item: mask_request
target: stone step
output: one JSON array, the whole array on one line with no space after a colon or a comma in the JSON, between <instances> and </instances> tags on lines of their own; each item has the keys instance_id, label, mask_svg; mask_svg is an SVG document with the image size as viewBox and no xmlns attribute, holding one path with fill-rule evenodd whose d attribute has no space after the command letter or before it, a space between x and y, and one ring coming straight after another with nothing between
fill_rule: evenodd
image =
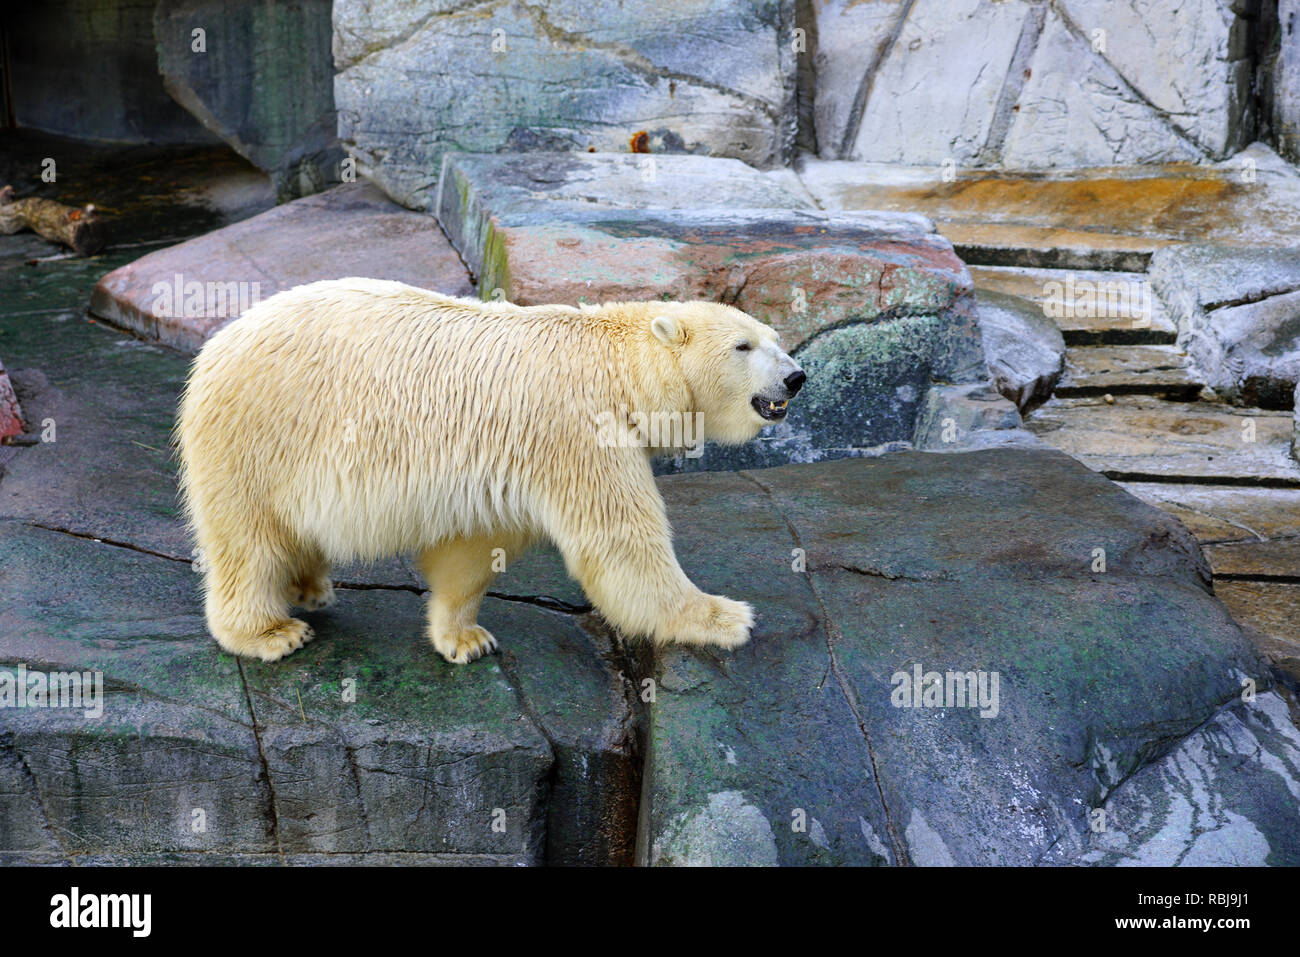
<instances>
[{"instance_id":1,"label":"stone step","mask_svg":"<svg viewBox=\"0 0 1300 957\"><path fill-rule=\"evenodd\" d=\"M1067 349L1065 372L1053 393L1060 397L1103 395L1147 394L1175 400L1194 400L1204 385L1189 369L1187 357L1174 345L1128 345L1124 346L1084 346Z\"/></svg>"},{"instance_id":2,"label":"stone step","mask_svg":"<svg viewBox=\"0 0 1300 957\"><path fill-rule=\"evenodd\" d=\"M798 165L800 179L825 210L894 210L920 213L931 218L969 264L1144 271L1154 250L1173 243L1196 242L1234 246L1293 245L1300 230L1300 174L1265 147L1253 147L1227 161L1211 165L1177 163L1048 171L982 170L824 160L803 158Z\"/></svg>"},{"instance_id":3,"label":"stone step","mask_svg":"<svg viewBox=\"0 0 1300 957\"><path fill-rule=\"evenodd\" d=\"M1300 685L1300 631L1295 623L1300 619L1300 583L1241 581L1215 581L1215 594L1226 606L1237 621L1255 633L1252 637L1260 649L1272 662L1274 671L1294 688Z\"/></svg>"},{"instance_id":4,"label":"stone step","mask_svg":"<svg viewBox=\"0 0 1300 957\"><path fill-rule=\"evenodd\" d=\"M1192 532L1203 545L1236 542L1261 542L1300 536L1300 489L1276 488L1246 488L1224 485L1147 482L1122 482L1122 486L1133 495L1174 515Z\"/></svg>"},{"instance_id":5,"label":"stone step","mask_svg":"<svg viewBox=\"0 0 1300 957\"><path fill-rule=\"evenodd\" d=\"M1114 480L1183 482L1274 487L1300 487L1300 468L1288 453L1293 427L1292 416L1206 403L1171 402L1148 396L1119 396L1109 402L1098 397L1055 398L1034 411L1026 421L1026 427L1046 443L1069 454Z\"/></svg>"},{"instance_id":6,"label":"stone step","mask_svg":"<svg viewBox=\"0 0 1300 957\"><path fill-rule=\"evenodd\" d=\"M939 231L951 241L965 262L974 265L1144 272L1155 251L1173 241L1051 227L978 223L938 222Z\"/></svg>"},{"instance_id":7,"label":"stone step","mask_svg":"<svg viewBox=\"0 0 1300 957\"><path fill-rule=\"evenodd\" d=\"M1300 613L1300 583L1241 581L1217 581L1214 588L1216 594L1267 660L1276 679L1294 694L1300 693L1300 632L1295 625Z\"/></svg>"},{"instance_id":8,"label":"stone step","mask_svg":"<svg viewBox=\"0 0 1300 957\"><path fill-rule=\"evenodd\" d=\"M1216 578L1255 580L1275 579L1300 584L1300 537L1262 542L1252 541L1206 545L1202 548Z\"/></svg>"},{"instance_id":9,"label":"stone step","mask_svg":"<svg viewBox=\"0 0 1300 957\"><path fill-rule=\"evenodd\" d=\"M1137 272L1082 271L1000 266L970 266L977 294L982 291L1020 297L1040 307L1058 323L1068 345L1172 344L1176 338L1176 330L1163 305L1153 294L1144 274Z\"/></svg>"}]
</instances>

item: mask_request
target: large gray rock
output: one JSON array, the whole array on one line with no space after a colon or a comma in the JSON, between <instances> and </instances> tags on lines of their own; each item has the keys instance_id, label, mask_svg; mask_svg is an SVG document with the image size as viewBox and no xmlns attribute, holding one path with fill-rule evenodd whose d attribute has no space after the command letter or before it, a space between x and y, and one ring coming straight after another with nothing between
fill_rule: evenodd
<instances>
[{"instance_id":1,"label":"large gray rock","mask_svg":"<svg viewBox=\"0 0 1300 957\"><path fill-rule=\"evenodd\" d=\"M1258 837L1245 861L1276 864L1299 862L1296 731L1271 697L1259 722L1235 709L1245 675L1264 687L1268 672L1209 589L1208 572L1196 543L1181 525L1057 452L1001 449L939 456L914 452L741 473L668 477L662 483L677 529L677 551L688 573L733 596L754 597L760 618L752 643L725 655L672 648L641 664L640 679L654 678L637 859L645 864L1028 864L1078 859L1092 849L1090 809L1110 807L1113 825L1144 833L1126 807L1132 778L1181 746L1195 747L1201 723L1245 721L1262 750L1243 739L1230 757L1206 764L1196 778L1199 800L1243 825L1206 834L1188 825L1175 834L1187 862L1229 859L1245 827ZM907 706L899 694L917 672L976 673L986 692L983 709L957 697L922 707ZM745 562L736 562L735 540L746 540Z\"/></svg>"},{"instance_id":2,"label":"large gray rock","mask_svg":"<svg viewBox=\"0 0 1300 957\"><path fill-rule=\"evenodd\" d=\"M1264 822L1286 820L1277 808L1291 808L1300 794L1300 736L1284 699L1272 691L1222 710L1206 725L1181 742L1165 759L1143 768L1110 795L1090 824L1086 850L1071 857L1070 850L1053 851L1050 862L1130 866L1242 867L1281 863L1300 859L1300 826L1293 815L1291 827L1276 827Z\"/></svg>"},{"instance_id":3,"label":"large gray rock","mask_svg":"<svg viewBox=\"0 0 1300 957\"><path fill-rule=\"evenodd\" d=\"M791 44L794 0L678 0L656 4L594 4L568 0L539 5L503 0L461 8L442 2L429 9L396 0L339 0L334 11L335 95L339 111L339 134L364 171L394 199L413 208L431 207L442 156L448 150L483 152L538 149L627 150L631 136L645 130L653 152L694 152L738 158L761 167L785 161L794 141L795 55Z\"/></svg>"},{"instance_id":4,"label":"large gray rock","mask_svg":"<svg viewBox=\"0 0 1300 957\"><path fill-rule=\"evenodd\" d=\"M1088 807L1102 805L1135 846L1152 830L1186 862L1229 859L1296 864L1293 734L1267 694L1252 717L1235 704L1241 677L1264 674L1213 597L1200 552L1181 527L1060 454L1011 449L952 455L904 454L744 473L671 476L661 483L684 567L702 587L754 602L760 619L753 642L734 653L650 649L613 640L550 550L537 551L506 570L483 609L504 653L461 669L439 661L422 637L421 583L400 563L340 571L340 605L313 617L319 640L276 665L233 661L204 634L198 583L176 505L174 461L165 449L187 360L173 351L74 320L94 264L64 260L0 304L0 330L28 416L58 423L57 441L11 450L0 485L0 671L85 669L104 675L103 715L67 708L0 708L0 861L96 864L628 863L638 829L641 860L658 863L968 863L1088 860ZM999 673L998 715L981 718L969 708L893 708L891 677L914 666ZM1151 827L1125 810L1126 789L1172 766L1159 755L1197 746L1209 729L1247 728L1181 784L1207 812L1187 827L1159 777L1130 800L1166 802L1181 830Z\"/></svg>"},{"instance_id":5,"label":"large gray rock","mask_svg":"<svg viewBox=\"0 0 1300 957\"><path fill-rule=\"evenodd\" d=\"M303 0L290 4L266 3L256 0L159 0L153 14L153 31L157 41L158 69L167 92L210 131L271 176L279 201L309 195L339 181L343 153L337 141L333 91L331 0ZM203 51L195 50L194 30L203 30Z\"/></svg>"},{"instance_id":6,"label":"large gray rock","mask_svg":"<svg viewBox=\"0 0 1300 957\"><path fill-rule=\"evenodd\" d=\"M1237 404L1274 409L1292 409L1295 386L1300 378L1300 247L1283 249L1206 246L1170 247L1154 254L1149 274L1154 288L1168 306L1178 326L1179 342L1216 391Z\"/></svg>"},{"instance_id":7,"label":"large gray rock","mask_svg":"<svg viewBox=\"0 0 1300 957\"><path fill-rule=\"evenodd\" d=\"M813 6L817 37L815 117L817 145L822 157L898 163L1029 168L1083 166L1225 158L1245 144L1250 133L1250 58L1246 19L1229 0L1199 0L1170 17L1153 1L1117 5L1107 0L1010 0L1001 4L974 0L918 0L904 5L833 1Z\"/></svg>"},{"instance_id":8,"label":"large gray rock","mask_svg":"<svg viewBox=\"0 0 1300 957\"><path fill-rule=\"evenodd\" d=\"M1293 738L1256 662L1212 596L1200 551L1180 527L1059 454L1012 449L948 455L903 454L753 472L666 477L661 483L683 565L702 587L754 602L760 620L753 642L732 654L673 649L660 656L613 639L551 550L539 550L507 569L483 609L505 650L465 669L441 663L422 639L421 583L402 561L338 570L340 605L313 617L319 640L275 666L233 661L207 637L167 443L188 360L174 351L79 320L87 287L134 252L116 251L100 262L61 260L32 271L19 255L0 258L14 295L0 298L0 335L25 416L58 425L52 441L0 451L0 671L86 669L104 675L103 715L72 708L0 708L0 862L89 864L614 863L632 861L638 831L643 861L692 863L1057 861L1080 863L1095 849L1086 811L1097 800L1135 848L1155 833L1174 858L1296 864ZM911 667L999 672L998 717L980 718L968 708L894 708L892 676ZM1191 825L1161 776L1186 748L1216 748L1171 785L1199 810ZM1241 676L1259 677L1257 714L1238 704Z\"/></svg>"},{"instance_id":9,"label":"large gray rock","mask_svg":"<svg viewBox=\"0 0 1300 957\"><path fill-rule=\"evenodd\" d=\"M1189 306L1199 306L1213 310L1244 303L1255 302L1300 288L1300 248L1261 247L1256 249L1208 244L1182 244L1156 251L1150 264L1149 277L1162 299L1176 310L1175 317L1181 330L1189 315Z\"/></svg>"},{"instance_id":10,"label":"large gray rock","mask_svg":"<svg viewBox=\"0 0 1300 957\"><path fill-rule=\"evenodd\" d=\"M986 360L993 383L1001 394L1016 404L1021 411L1050 397L1064 369L1066 348L1064 337L1057 323L1044 313L1043 308L1019 297L989 292L979 292L979 322Z\"/></svg>"},{"instance_id":11,"label":"large gray rock","mask_svg":"<svg viewBox=\"0 0 1300 957\"><path fill-rule=\"evenodd\" d=\"M446 159L437 213L449 237L477 277L480 295L529 304L670 298L715 300L734 304L779 331L783 345L804 367L809 379L786 420L743 449L706 448L703 455L664 466L685 469L746 467L863 454L888 444L912 442L919 412L933 387L986 381L968 271L926 219L903 213L821 213L786 187L787 179L757 172L734 160L698 157L640 157L536 152L517 156L453 154Z\"/></svg>"},{"instance_id":12,"label":"large gray rock","mask_svg":"<svg viewBox=\"0 0 1300 957\"><path fill-rule=\"evenodd\" d=\"M510 653L473 672L454 670L432 654L422 633L424 606L415 587L348 589L327 628L331 638L288 670L237 664L205 636L196 578L188 562L5 520L0 559L7 602L0 619L0 670L87 671L103 675L102 717L68 709L4 709L0 753L26 771L16 787L0 789L0 846L55 855L185 853L364 855L369 853L483 855L518 863L620 863L629 859L635 810L635 746L622 679L605 661L609 639L589 636L576 615L498 599L486 601L482 620L500 633L515 636ZM74 567L82 590L57 584Z\"/></svg>"},{"instance_id":13,"label":"large gray rock","mask_svg":"<svg viewBox=\"0 0 1300 957\"><path fill-rule=\"evenodd\" d=\"M959 385L936 385L931 387L918 414L912 444L915 449L939 452L954 452L1011 445L1036 446L1041 444L1037 438L1023 428L1023 421L1015 405L988 383L978 382Z\"/></svg>"},{"instance_id":14,"label":"large gray rock","mask_svg":"<svg viewBox=\"0 0 1300 957\"><path fill-rule=\"evenodd\" d=\"M1295 387L1300 378L1300 289L1255 302L1213 311L1188 348L1200 367L1212 370L1208 380L1224 395L1241 404L1272 409L1286 409L1292 406Z\"/></svg>"}]
</instances>

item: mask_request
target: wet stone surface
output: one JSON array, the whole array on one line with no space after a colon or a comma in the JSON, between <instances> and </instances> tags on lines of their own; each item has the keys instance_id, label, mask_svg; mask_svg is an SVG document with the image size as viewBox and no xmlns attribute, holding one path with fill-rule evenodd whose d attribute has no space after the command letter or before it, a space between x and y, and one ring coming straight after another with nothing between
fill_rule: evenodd
<instances>
[{"instance_id":1,"label":"wet stone surface","mask_svg":"<svg viewBox=\"0 0 1300 957\"><path fill-rule=\"evenodd\" d=\"M29 708L0 710L1 845L6 861L513 863L899 863L1077 861L1096 850L1086 833L1085 808L1126 796L1128 772L1177 773L1164 755L1225 706L1265 747L1258 758L1240 754L1271 798L1250 804L1222 763L1204 786L1250 825L1250 861L1295 863L1287 833L1297 808L1276 796L1287 786L1286 728L1240 713L1238 675L1268 675L1206 584L1208 574L1194 542L1174 523L1058 453L1018 448L945 455L911 453L768 470L664 477L662 484L683 566L702 587L754 602L760 621L751 644L729 654L622 644L590 613L553 551L539 551L506 571L483 610L504 652L461 669L441 661L423 639L422 587L401 562L337 572L348 582L335 609L310 615L319 639L278 665L234 660L204 634L197 582L175 508L174 475L165 442L186 358L84 321L67 314L0 317L0 334L25 403L59 422L58 441L11 450L0 489L0 663L7 669L95 669L105 676L104 714ZM915 668L1000 673L997 718L966 707L895 708L893 676ZM1215 837L1164 829L1190 857L1236 853L1240 826ZM66 283L53 283L27 302L67 298ZM1109 555L1105 574L1091 571L1096 547ZM1131 801L1154 801L1166 791L1154 785ZM195 808L206 814L206 832L191 829Z\"/></svg>"},{"instance_id":2,"label":"wet stone surface","mask_svg":"<svg viewBox=\"0 0 1300 957\"><path fill-rule=\"evenodd\" d=\"M682 565L701 587L753 602L759 618L752 642L732 653L648 647L612 636L548 548L521 559L497 581L482 613L504 650L465 668L443 663L423 640L423 584L403 559L335 570L342 598L334 609L309 615L318 640L276 665L232 659L206 635L188 540L179 518L169 436L187 356L85 320L86 295L99 275L134 260L138 249L30 266L31 238L10 237L0 249L0 349L29 423L54 422L53 440L0 450L0 670L98 670L105 686L102 715L66 708L0 708L0 860L7 862L319 864L355 863L936 864L1299 863L1300 742L1286 704L1285 654L1265 662L1210 589L1211 569L1195 537L1174 520L1055 450L1019 446L937 455L918 451L776 468L666 476L660 479ZM724 223L765 256L784 245L828 271L789 273L789 259L735 255L752 272L732 294L843 372L862 354L892 374L920 363L908 334L956 309L970 284L948 248L913 218L857 217L843 228L856 244L870 231L871 253L823 246L773 217L637 219L602 201L586 227L614 242L665 241L687 249ZM916 406L909 437L943 435L946 417L978 434L1009 431L1014 409L975 378L888 400ZM1179 501L1197 537L1217 536L1210 561L1239 561L1242 541L1288 536L1286 503L1258 501L1255 519L1205 501ZM848 317L869 302L876 319L821 328L777 307L794 276ZM926 700L926 672L976 674L971 695ZM1226 438L1189 411L1177 410L1191 457ZM888 265L855 284L831 283L846 255ZM1223 599L1276 616L1278 606L1241 588ZM897 696L920 669L919 707ZM1091 810L1105 809L1111 826L1099 835L1088 824ZM959 338L947 354L959 369L971 358ZM857 329L887 336L882 342L838 340ZM1256 423L1272 450L1273 421ZM1260 691L1244 701L1243 678Z\"/></svg>"}]
</instances>

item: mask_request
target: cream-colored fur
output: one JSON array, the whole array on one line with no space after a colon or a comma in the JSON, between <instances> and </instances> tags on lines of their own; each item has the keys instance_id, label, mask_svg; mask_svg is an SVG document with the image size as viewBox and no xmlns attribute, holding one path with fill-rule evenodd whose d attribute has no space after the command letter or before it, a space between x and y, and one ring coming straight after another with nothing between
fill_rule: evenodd
<instances>
[{"instance_id":1,"label":"cream-colored fur","mask_svg":"<svg viewBox=\"0 0 1300 957\"><path fill-rule=\"evenodd\" d=\"M774 332L734 308L708 303L617 303L594 307L527 307L452 298L395 282L346 278L307 285L274 295L217 333L197 356L181 405L178 429L184 498L204 567L207 623L220 645L230 652L275 661L314 637L306 622L288 617L290 603L311 610L331 604L330 563L411 552L430 583L429 638L444 658L461 664L495 648L495 639L476 623L477 609L497 570L541 537L555 541L573 575L605 619L629 635L730 648L747 641L754 617L748 604L700 592L683 573L672 550L669 526L644 447L598 441L597 416L649 412L699 413L703 439L748 441L767 423L749 403L753 395L786 396L780 382L798 367L777 346Z\"/></svg>"}]
</instances>

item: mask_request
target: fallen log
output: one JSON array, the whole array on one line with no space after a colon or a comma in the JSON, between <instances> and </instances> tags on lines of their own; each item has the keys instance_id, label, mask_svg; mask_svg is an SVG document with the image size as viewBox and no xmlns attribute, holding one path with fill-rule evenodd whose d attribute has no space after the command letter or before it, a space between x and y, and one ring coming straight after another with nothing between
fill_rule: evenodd
<instances>
[{"instance_id":1,"label":"fallen log","mask_svg":"<svg viewBox=\"0 0 1300 957\"><path fill-rule=\"evenodd\" d=\"M0 233L9 235L28 227L46 240L66 245L82 256L91 256L102 249L106 242L105 230L92 205L79 208L37 197L14 199L14 187L7 185L0 189Z\"/></svg>"}]
</instances>

